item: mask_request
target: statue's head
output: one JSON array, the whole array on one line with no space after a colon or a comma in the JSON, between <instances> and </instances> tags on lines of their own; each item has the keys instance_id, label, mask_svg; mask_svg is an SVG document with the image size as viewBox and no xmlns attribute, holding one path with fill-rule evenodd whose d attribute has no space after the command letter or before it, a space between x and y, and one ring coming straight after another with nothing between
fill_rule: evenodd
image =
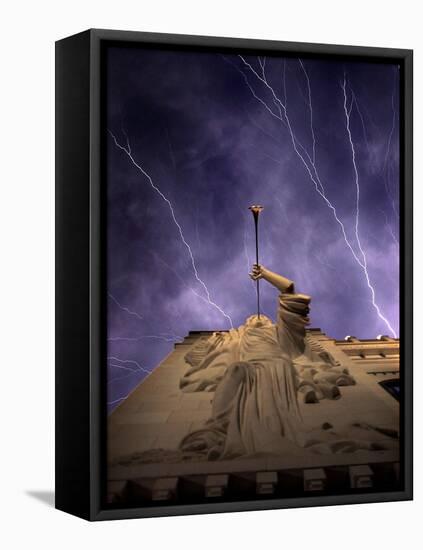
<instances>
[{"instance_id":1,"label":"statue's head","mask_svg":"<svg viewBox=\"0 0 423 550\"><path fill-rule=\"evenodd\" d=\"M272 325L273 324L271 320L266 316L262 314L261 313L259 318L258 315L253 315L247 318L245 324L246 328L252 328L267 327Z\"/></svg>"}]
</instances>

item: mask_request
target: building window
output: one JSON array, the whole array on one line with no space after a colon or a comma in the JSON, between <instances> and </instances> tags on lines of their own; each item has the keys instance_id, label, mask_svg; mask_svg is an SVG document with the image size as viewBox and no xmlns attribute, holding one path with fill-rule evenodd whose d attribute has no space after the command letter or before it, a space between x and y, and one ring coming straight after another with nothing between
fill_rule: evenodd
<instances>
[{"instance_id":1,"label":"building window","mask_svg":"<svg viewBox=\"0 0 423 550\"><path fill-rule=\"evenodd\" d=\"M399 401L400 397L400 381L399 377L394 379L390 379L379 382L380 385L398 401Z\"/></svg>"}]
</instances>

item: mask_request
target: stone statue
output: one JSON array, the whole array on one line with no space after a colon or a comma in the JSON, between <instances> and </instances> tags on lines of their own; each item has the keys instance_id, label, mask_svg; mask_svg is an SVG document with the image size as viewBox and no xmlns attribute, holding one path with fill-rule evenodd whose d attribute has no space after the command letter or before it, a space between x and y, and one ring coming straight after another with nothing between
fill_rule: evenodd
<instances>
[{"instance_id":1,"label":"stone statue","mask_svg":"<svg viewBox=\"0 0 423 550\"><path fill-rule=\"evenodd\" d=\"M360 449L375 450L387 448L378 442L379 433L386 444L386 435L376 428L358 423L351 424L345 432L336 431L328 421L317 429L308 427L302 419L299 406L299 399L306 403L315 403L323 399L338 399L341 395L338 387L355 384L353 377L326 352L316 352L308 345L305 328L309 322L310 297L296 292L292 281L255 263L249 276L255 281L262 279L272 285L279 293L276 324L264 315L249 317L244 325L225 333L217 332L187 353L186 360L190 367L179 383L183 392L214 391L211 417L202 428L187 435L180 444L180 450L185 453L197 453L207 460L224 459L262 454L295 454L300 449L308 449L313 453L350 452Z\"/></svg>"}]
</instances>

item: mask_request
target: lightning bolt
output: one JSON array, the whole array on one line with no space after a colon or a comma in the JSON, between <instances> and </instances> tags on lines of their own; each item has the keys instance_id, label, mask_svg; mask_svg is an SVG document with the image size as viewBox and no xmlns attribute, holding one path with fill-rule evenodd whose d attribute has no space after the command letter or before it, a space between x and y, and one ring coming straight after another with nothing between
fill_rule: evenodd
<instances>
[{"instance_id":1,"label":"lightning bolt","mask_svg":"<svg viewBox=\"0 0 423 550\"><path fill-rule=\"evenodd\" d=\"M138 372L138 369L135 369L135 370L131 368L116 364L114 364L110 362L109 365L111 367L120 369L128 371L132 373Z\"/></svg>"},{"instance_id":2,"label":"lightning bolt","mask_svg":"<svg viewBox=\"0 0 423 550\"><path fill-rule=\"evenodd\" d=\"M134 316L140 320L143 320L143 317L138 313L121 304L112 294L108 293L108 297L122 310L129 314L130 315Z\"/></svg>"},{"instance_id":3,"label":"lightning bolt","mask_svg":"<svg viewBox=\"0 0 423 550\"><path fill-rule=\"evenodd\" d=\"M191 292L198 298L207 304L209 304L208 300L203 296L196 291L195 289L188 285L181 275L170 265L162 258L156 253L154 251L153 254L159 262L172 272L174 273L174 274L185 288L186 288ZM231 323L231 328L233 328L232 324Z\"/></svg>"},{"instance_id":4,"label":"lightning bolt","mask_svg":"<svg viewBox=\"0 0 423 550\"><path fill-rule=\"evenodd\" d=\"M312 151L313 167L315 163L315 157L316 141L314 132L313 117L312 99L310 79L308 74L301 59L298 60L307 82L308 98L308 102L310 117L310 124L312 139Z\"/></svg>"},{"instance_id":5,"label":"lightning bolt","mask_svg":"<svg viewBox=\"0 0 423 550\"><path fill-rule=\"evenodd\" d=\"M114 356L108 358L109 363L109 367L116 368L128 371L130 373L123 376L113 378L108 381L108 384L112 383L112 382L125 379L141 372L148 373L146 374L151 374L151 371L140 366L136 361L128 360L122 360ZM120 364L116 364L115 362L134 364L136 365L136 369Z\"/></svg>"},{"instance_id":6,"label":"lightning bolt","mask_svg":"<svg viewBox=\"0 0 423 550\"><path fill-rule=\"evenodd\" d=\"M350 89L355 108L358 115L360 119L363 132L363 135L366 146L366 148L369 152L369 145L368 138L364 117L359 106L359 103L356 96L354 92L350 86Z\"/></svg>"},{"instance_id":7,"label":"lightning bolt","mask_svg":"<svg viewBox=\"0 0 423 550\"><path fill-rule=\"evenodd\" d=\"M137 372L135 371L144 372L150 375L151 371L141 366L137 361L133 360L123 360L115 356L110 356L107 358L110 363L110 366L126 370L132 370L132 372ZM128 364L135 365L136 369L131 369L130 367L124 366ZM112 361L119 363L119 365L117 364L112 364Z\"/></svg>"},{"instance_id":8,"label":"lightning bolt","mask_svg":"<svg viewBox=\"0 0 423 550\"><path fill-rule=\"evenodd\" d=\"M287 110L287 99L285 73L285 63L283 83L285 103L278 97L273 87L269 83L265 71L265 65L259 60L262 76L254 68L242 55L238 55L244 66L270 93L273 103L277 110L276 114L263 99L258 96L244 72L237 68L242 75L254 97L260 102L272 116L282 121L288 130L294 150L307 172L318 194L331 211L335 220L340 227L344 240L354 259L364 273L366 283L370 291L372 304L380 320L382 320L396 338L396 333L376 303L375 291L369 277L365 253L360 242L358 228L359 211L356 212L356 239L361 255L361 259L356 253L346 233L344 224L338 215L335 207L330 201L327 196L318 171L316 165L315 157L316 143L313 125L313 114L310 79L303 63L299 60L302 69L306 77L308 92L308 104L310 112L310 119L312 139L312 154L310 155L295 135ZM359 194L360 190L357 169L355 159L355 150L352 143L352 152L355 175L357 200L355 205L359 208ZM352 102L348 110L344 103L344 110L347 117L347 132L349 128L349 119L352 107ZM353 141L350 136L350 143Z\"/></svg>"},{"instance_id":9,"label":"lightning bolt","mask_svg":"<svg viewBox=\"0 0 423 550\"><path fill-rule=\"evenodd\" d=\"M360 187L359 176L356 159L356 153L351 131L350 122L351 110L348 112L347 105L346 76L344 72L344 79L341 86L343 90L344 98L344 110L346 122L346 127L350 145L352 162L354 171L354 177L356 189L356 203L355 230L356 240L363 260L362 267L365 274L366 282L371 294L372 304L381 320L383 320L396 339L396 333L386 317L382 313L376 301L375 290L370 280L367 264L367 260L365 252L362 246L359 231L360 199Z\"/></svg>"},{"instance_id":10,"label":"lightning bolt","mask_svg":"<svg viewBox=\"0 0 423 550\"><path fill-rule=\"evenodd\" d=\"M399 214L396 207L395 202L390 189L389 184L389 173L388 162L392 139L395 128L396 118L396 112L394 102L394 92L391 97L392 117L392 123L390 133L389 132L387 147L384 161L383 172L385 188L388 196L391 202L392 208L398 219L399 219Z\"/></svg>"},{"instance_id":11,"label":"lightning bolt","mask_svg":"<svg viewBox=\"0 0 423 550\"><path fill-rule=\"evenodd\" d=\"M390 234L397 247L399 248L399 242L389 222L388 217L385 211L381 209L380 210L383 215L385 219L385 226L387 230Z\"/></svg>"},{"instance_id":12,"label":"lightning bolt","mask_svg":"<svg viewBox=\"0 0 423 550\"><path fill-rule=\"evenodd\" d=\"M399 219L399 215L396 207L394 198L392 195L389 185L389 168L388 163L393 135L396 125L396 111L394 103L395 95L394 91L391 96L392 122L388 137L386 149L382 171L384 184L387 195L391 203L394 212ZM367 151L370 150L364 117L361 111L357 97L352 89L350 85L349 87L355 109L360 119Z\"/></svg>"},{"instance_id":13,"label":"lightning bolt","mask_svg":"<svg viewBox=\"0 0 423 550\"><path fill-rule=\"evenodd\" d=\"M359 232L360 201L360 192L359 175L356 160L356 153L351 131L350 122L351 112L353 103L353 99L351 102L351 106L348 110L347 105L346 76L344 72L344 79L341 85L344 96L344 102L343 104L346 122L346 128L348 136L351 152L354 175L354 179L356 190L356 200L355 223L355 233L356 239L363 261L363 266L367 276L367 262L366 255L362 247Z\"/></svg>"},{"instance_id":14,"label":"lightning bolt","mask_svg":"<svg viewBox=\"0 0 423 550\"><path fill-rule=\"evenodd\" d=\"M145 368L140 365L137 361L133 360L123 360L118 357L114 356L108 356L107 360L109 364L109 368L116 368L121 370L128 371L128 374L118 377L113 378L108 381L108 384L121 380L126 379L136 374L141 373L146 373L148 377L151 373L151 370ZM122 397L116 399L112 401L108 401L106 405L113 405L126 399L129 395L129 394Z\"/></svg>"},{"instance_id":15,"label":"lightning bolt","mask_svg":"<svg viewBox=\"0 0 423 550\"><path fill-rule=\"evenodd\" d=\"M128 137L126 135L126 146L120 144L112 132L108 130L116 146L126 154L132 163L148 181L150 185L167 205L169 209L172 219L177 228L181 240L188 252L190 259L192 268L195 278L204 290L206 296L206 300L209 305L213 307L229 321L231 328L233 328L233 323L231 317L218 305L211 299L210 293L206 285L199 275L191 248L184 236L182 228L176 217L173 207L171 202L154 183L151 177L137 161L133 157Z\"/></svg>"},{"instance_id":16,"label":"lightning bolt","mask_svg":"<svg viewBox=\"0 0 423 550\"><path fill-rule=\"evenodd\" d=\"M395 126L396 113L394 103L394 94L392 94L391 99L393 118L391 128L389 133L386 152L382 171L384 176L384 183L387 194L392 204L393 209L398 218L398 213L396 209L394 200L391 194L386 177L386 173L385 173L388 161L389 153ZM349 88L355 109L360 119L367 151L370 155L370 150L367 132L364 118L356 94L349 84ZM385 219L385 226L397 246L399 247L399 243L391 225L390 224L385 210L379 209Z\"/></svg>"},{"instance_id":17,"label":"lightning bolt","mask_svg":"<svg viewBox=\"0 0 423 550\"><path fill-rule=\"evenodd\" d=\"M107 402L108 405L112 405L124 400L128 397L129 397L129 394L125 396L114 400L112 401Z\"/></svg>"},{"instance_id":18,"label":"lightning bolt","mask_svg":"<svg viewBox=\"0 0 423 550\"><path fill-rule=\"evenodd\" d=\"M285 119L285 124L289 132L294 150L304 166L310 178L314 185L316 191L324 201L333 214L336 221L340 227L345 241L352 254L356 261L360 263L360 261L351 245L346 234L345 226L338 216L335 208L326 196L325 191L320 179L317 169L310 156L300 144L293 131L288 115L286 106L277 96L274 90L268 82L266 77L261 77L249 63L239 54L239 57L245 65L271 92L275 106L277 107L280 114L277 118L282 121ZM305 156L300 152L297 143L304 152ZM311 165L311 168L304 157L307 157ZM285 82L284 80L285 96L286 94Z\"/></svg>"}]
</instances>

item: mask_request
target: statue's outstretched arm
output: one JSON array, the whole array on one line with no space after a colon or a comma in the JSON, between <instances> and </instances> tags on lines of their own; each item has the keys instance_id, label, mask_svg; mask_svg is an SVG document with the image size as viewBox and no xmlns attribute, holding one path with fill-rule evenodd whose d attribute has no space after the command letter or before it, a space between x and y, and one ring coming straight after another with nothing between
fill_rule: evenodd
<instances>
[{"instance_id":1,"label":"statue's outstretched arm","mask_svg":"<svg viewBox=\"0 0 423 550\"><path fill-rule=\"evenodd\" d=\"M258 264L253 264L252 271L249 276L255 281L263 279L270 283L282 293L294 293L294 282L280 275L269 270L263 266Z\"/></svg>"}]
</instances>

